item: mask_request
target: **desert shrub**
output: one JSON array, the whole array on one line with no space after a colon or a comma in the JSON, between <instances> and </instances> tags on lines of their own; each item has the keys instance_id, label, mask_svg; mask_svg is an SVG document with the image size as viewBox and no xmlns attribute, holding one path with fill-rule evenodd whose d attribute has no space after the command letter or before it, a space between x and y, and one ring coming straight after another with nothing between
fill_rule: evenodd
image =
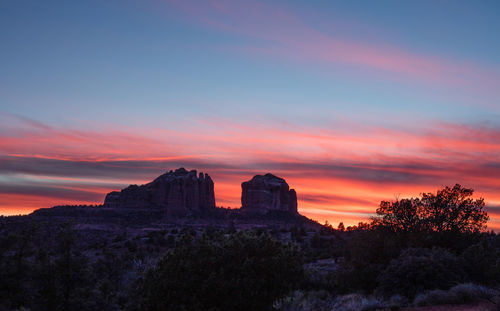
<instances>
[{"instance_id":1,"label":"desert shrub","mask_svg":"<svg viewBox=\"0 0 500 311\"><path fill-rule=\"evenodd\" d=\"M370 293L377 287L377 279L380 273L389 262L399 254L399 244L396 238L391 239L381 230L367 230L352 233L352 237L346 243L344 258L345 260L335 274L335 280L338 293L343 294L355 292Z\"/></svg>"},{"instance_id":2,"label":"desert shrub","mask_svg":"<svg viewBox=\"0 0 500 311\"><path fill-rule=\"evenodd\" d=\"M497 285L500 280L500 261L499 257L500 253L498 249L486 241L484 241L470 246L461 254L461 258L464 264L464 268L470 281L480 284Z\"/></svg>"},{"instance_id":3,"label":"desert shrub","mask_svg":"<svg viewBox=\"0 0 500 311\"><path fill-rule=\"evenodd\" d=\"M306 266L304 269L303 281L300 287L302 290L315 291L321 290L332 291L336 290L335 277L335 273L329 272L319 271L316 267Z\"/></svg>"},{"instance_id":4,"label":"desert shrub","mask_svg":"<svg viewBox=\"0 0 500 311\"><path fill-rule=\"evenodd\" d=\"M351 263L346 263L339 268L334 274L333 280L335 289L339 294L343 294L355 292L359 292L367 294L372 292L376 288L379 275L384 266L377 264L373 264L355 265Z\"/></svg>"},{"instance_id":5,"label":"desert shrub","mask_svg":"<svg viewBox=\"0 0 500 311\"><path fill-rule=\"evenodd\" d=\"M490 301L499 293L491 289L470 283L456 285L448 290L434 290L423 293L416 296L413 304L417 306L439 305L448 304L463 304L487 300Z\"/></svg>"},{"instance_id":6,"label":"desert shrub","mask_svg":"<svg viewBox=\"0 0 500 311\"><path fill-rule=\"evenodd\" d=\"M332 306L332 310L345 311L371 311L378 310L386 308L384 302L377 298L371 296L367 297L359 294L350 294L348 295L340 296L336 298Z\"/></svg>"},{"instance_id":7,"label":"desert shrub","mask_svg":"<svg viewBox=\"0 0 500 311\"><path fill-rule=\"evenodd\" d=\"M390 310L398 310L404 306L408 305L408 300L406 297L399 295L395 295L393 296L392 296L387 300L386 305Z\"/></svg>"},{"instance_id":8,"label":"desert shrub","mask_svg":"<svg viewBox=\"0 0 500 311\"><path fill-rule=\"evenodd\" d=\"M195 238L187 236L182 239L177 247L164 258L160 262L157 267L149 272L145 280L142 291L141 309L148 310L270 310L274 302L296 288L301 281L303 272L301 256L294 247L280 242L264 234L256 234L239 232L228 236L221 236L216 240L209 239L205 236Z\"/></svg>"},{"instance_id":9,"label":"desert shrub","mask_svg":"<svg viewBox=\"0 0 500 311\"><path fill-rule=\"evenodd\" d=\"M379 284L377 291L387 297L392 295L399 294L412 299L416 294L427 290L438 289L447 289L461 282L464 278L464 273L459 261L456 256L446 250L437 248L430 249L416 248L404 250L397 259L392 260L385 270L381 273L378 279Z\"/></svg>"},{"instance_id":10,"label":"desert shrub","mask_svg":"<svg viewBox=\"0 0 500 311\"><path fill-rule=\"evenodd\" d=\"M318 291L310 291L306 292L302 291L295 291L290 295L275 302L274 306L276 310L285 311L328 311L332 310L333 300L329 293L323 290Z\"/></svg>"},{"instance_id":11,"label":"desert shrub","mask_svg":"<svg viewBox=\"0 0 500 311\"><path fill-rule=\"evenodd\" d=\"M473 302L483 300L490 300L498 294L495 290L482 286L470 283L466 283L464 284L460 284L453 287L449 290L455 297L457 297L458 301L467 302Z\"/></svg>"},{"instance_id":12,"label":"desert shrub","mask_svg":"<svg viewBox=\"0 0 500 311\"><path fill-rule=\"evenodd\" d=\"M296 291L291 295L286 297L275 304L276 308L281 311L329 311L333 310L338 311L359 311L382 310L397 310L408 303L404 297L399 296L395 296L385 302L382 298L371 296L365 296L358 294L351 294L335 297L331 296L327 291L312 291L308 292Z\"/></svg>"}]
</instances>

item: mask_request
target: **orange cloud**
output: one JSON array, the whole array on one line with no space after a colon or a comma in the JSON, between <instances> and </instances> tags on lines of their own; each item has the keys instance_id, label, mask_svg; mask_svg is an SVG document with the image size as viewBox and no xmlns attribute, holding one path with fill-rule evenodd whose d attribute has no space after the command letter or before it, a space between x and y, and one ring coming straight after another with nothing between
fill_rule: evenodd
<instances>
[{"instance_id":1,"label":"orange cloud","mask_svg":"<svg viewBox=\"0 0 500 311\"><path fill-rule=\"evenodd\" d=\"M0 214L25 213L36 208L65 203L100 203L108 191L120 189L131 183L145 183L167 170L182 166L209 173L215 181L216 200L219 206L240 207L241 181L249 180L254 174L271 172L285 178L298 193L300 212L322 222L354 224L369 217L375 210L381 200L389 200L399 197L413 196L457 183L476 189L478 196L483 196L491 206L500 206L500 163L498 156L500 149L500 129L479 126L436 123L428 125L424 131L406 127L397 129L351 125L335 129L264 122L259 125L250 125L229 120L200 120L191 122L188 128L176 125L176 129L135 129L123 128L119 131L111 129L79 130L51 127L14 118L2 124L0 134ZM492 226L500 221L495 211L492 215Z\"/></svg>"}]
</instances>

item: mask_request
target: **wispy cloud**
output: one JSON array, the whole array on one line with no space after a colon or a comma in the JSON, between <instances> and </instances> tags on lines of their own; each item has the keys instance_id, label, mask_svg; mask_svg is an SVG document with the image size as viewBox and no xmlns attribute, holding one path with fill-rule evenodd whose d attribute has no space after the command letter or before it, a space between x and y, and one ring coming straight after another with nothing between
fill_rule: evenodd
<instances>
[{"instance_id":1,"label":"wispy cloud","mask_svg":"<svg viewBox=\"0 0 500 311\"><path fill-rule=\"evenodd\" d=\"M40 207L63 203L67 200L99 203L108 191L119 189L131 183L145 183L167 170L183 166L189 169L196 169L209 173L216 181L216 197L219 205L239 207L240 183L260 173L272 172L285 178L298 191L299 209L305 214L320 220L327 219L331 222L339 222L339 213L349 213L351 219L362 219L375 210L380 200L389 200L399 196L412 196L458 182L473 188L491 204L500 204L500 163L498 156L500 149L500 128L444 123L429 123L425 130L410 128L386 128L350 125L343 128L299 127L291 124L264 122L258 126L224 120L198 120L189 123L189 128L136 130L132 132L99 129L75 130L47 126L33 121L16 119L16 122L5 122L2 126L9 126L9 130L0 132L0 181L3 199L0 211L13 210L20 204L16 201L7 201L5 194L18 201L20 195L42 198Z\"/></svg>"},{"instance_id":2,"label":"wispy cloud","mask_svg":"<svg viewBox=\"0 0 500 311\"><path fill-rule=\"evenodd\" d=\"M183 20L188 20L203 27L231 34L244 39L235 44L240 51L312 64L341 66L348 65L351 71L360 71L364 74L382 73L386 77L398 81L405 80L413 85L417 82L429 85L453 88L458 92L465 89L477 95L474 105L482 102L478 97L488 97L488 102L499 97L497 90L500 86L500 73L489 68L449 56L445 57L411 51L383 41L381 38L377 44L356 38L348 39L327 33L313 27L291 8L262 1L225 0L193 1L165 0L174 9L178 9Z\"/></svg>"}]
</instances>

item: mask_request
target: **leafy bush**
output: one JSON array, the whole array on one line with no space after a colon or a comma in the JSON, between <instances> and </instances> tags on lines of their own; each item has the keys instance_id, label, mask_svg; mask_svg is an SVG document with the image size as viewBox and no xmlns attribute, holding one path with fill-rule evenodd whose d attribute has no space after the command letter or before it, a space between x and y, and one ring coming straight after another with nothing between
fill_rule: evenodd
<instances>
[{"instance_id":1,"label":"leafy bush","mask_svg":"<svg viewBox=\"0 0 500 311\"><path fill-rule=\"evenodd\" d=\"M500 278L500 261L499 257L500 253L499 250L489 243L484 241L481 243L477 243L470 246L460 255L464 263L464 267L470 281L477 283L491 285L497 285Z\"/></svg>"},{"instance_id":2,"label":"leafy bush","mask_svg":"<svg viewBox=\"0 0 500 311\"><path fill-rule=\"evenodd\" d=\"M343 294L355 292L359 292L367 294L373 292L377 285L377 279L384 266L377 264L354 265L351 263L346 263L339 268L334 274L335 288L339 294Z\"/></svg>"},{"instance_id":3,"label":"leafy bush","mask_svg":"<svg viewBox=\"0 0 500 311\"><path fill-rule=\"evenodd\" d=\"M301 258L296 249L289 245L280 242L264 234L259 235L250 233L239 232L228 236L220 236L214 239L185 237L180 241L178 246L161 261L157 267L149 272L145 280L142 292L143 300L140 307L144 310L270 310L275 300L282 297L297 286L302 280L303 271Z\"/></svg>"},{"instance_id":4,"label":"leafy bush","mask_svg":"<svg viewBox=\"0 0 500 311\"><path fill-rule=\"evenodd\" d=\"M274 306L277 310L284 311L328 311L332 310L333 298L326 291L322 290L320 291L311 291L307 292L299 291L295 291L290 295L286 297L275 302Z\"/></svg>"},{"instance_id":5,"label":"leafy bush","mask_svg":"<svg viewBox=\"0 0 500 311\"><path fill-rule=\"evenodd\" d=\"M457 257L446 250L437 248L429 249L410 248L402 252L400 256L396 259L392 260L388 267L381 273L378 279L379 283L377 291L386 296L390 296L395 294L399 294L409 298L413 298L417 294L427 290L438 289L447 289L461 282L464 278L464 273Z\"/></svg>"},{"instance_id":6,"label":"leafy bush","mask_svg":"<svg viewBox=\"0 0 500 311\"><path fill-rule=\"evenodd\" d=\"M334 302L332 310L345 311L368 311L384 309L385 305L383 301L374 297L367 297L357 294L351 294L343 296L337 297Z\"/></svg>"},{"instance_id":7,"label":"leafy bush","mask_svg":"<svg viewBox=\"0 0 500 311\"><path fill-rule=\"evenodd\" d=\"M325 291L316 291L308 292L296 291L291 295L286 297L274 305L279 311L329 311L333 310L338 311L359 311L382 310L397 310L407 304L407 300L400 296L395 296L387 301L381 299L373 296L365 296L358 294L351 294L340 296L334 298Z\"/></svg>"},{"instance_id":8,"label":"leafy bush","mask_svg":"<svg viewBox=\"0 0 500 311\"><path fill-rule=\"evenodd\" d=\"M470 283L456 285L448 290L433 290L417 295L414 301L414 305L419 306L439 305L448 304L462 304L482 301L486 300L490 301L499 294L491 289Z\"/></svg>"}]
</instances>

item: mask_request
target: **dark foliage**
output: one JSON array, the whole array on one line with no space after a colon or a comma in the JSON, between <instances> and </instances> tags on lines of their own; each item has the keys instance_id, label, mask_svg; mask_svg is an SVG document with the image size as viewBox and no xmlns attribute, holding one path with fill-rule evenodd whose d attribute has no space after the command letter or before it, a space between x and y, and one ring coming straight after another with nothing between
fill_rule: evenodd
<instances>
[{"instance_id":1,"label":"dark foliage","mask_svg":"<svg viewBox=\"0 0 500 311\"><path fill-rule=\"evenodd\" d=\"M478 243L471 245L460 255L466 272L469 278L469 280L477 284L482 284L491 286L495 286L499 284L500 280L500 241L497 236L484 235L482 239Z\"/></svg>"},{"instance_id":2,"label":"dark foliage","mask_svg":"<svg viewBox=\"0 0 500 311\"><path fill-rule=\"evenodd\" d=\"M216 239L209 239L205 237L194 239L186 237L182 240L181 245L166 256L155 269L151 270L144 283L142 295L143 299L141 305L141 310L270 310L274 301L296 287L301 280L302 274L302 265L300 256L294 247L282 243L264 234L259 235L240 232L227 236L221 236Z\"/></svg>"},{"instance_id":3,"label":"dark foliage","mask_svg":"<svg viewBox=\"0 0 500 311\"><path fill-rule=\"evenodd\" d=\"M483 233L488 217L485 211L483 199L472 200L473 190L464 188L456 184L453 188L446 187L435 194L430 193L422 194L421 198L402 199L394 202L382 202L375 218L369 226L364 225L357 229L348 240L345 248L344 261L335 274L336 287L339 293L360 292L371 293L375 290L386 295L400 294L410 298L423 290L436 289L446 289L462 281L471 281L480 284L495 285L500 283L500 261L496 259L500 253L499 239L494 235Z\"/></svg>"},{"instance_id":4,"label":"dark foliage","mask_svg":"<svg viewBox=\"0 0 500 311\"><path fill-rule=\"evenodd\" d=\"M457 257L451 253L443 249L435 248L431 249L421 248L411 248L402 252L398 258L391 261L387 268L381 272L378 279L379 285L378 290L388 297L395 294L400 294L412 299L418 293L433 289L447 289L465 280L465 273Z\"/></svg>"},{"instance_id":5,"label":"dark foliage","mask_svg":"<svg viewBox=\"0 0 500 311\"><path fill-rule=\"evenodd\" d=\"M421 198L415 198L398 200L394 202L382 201L377 211L377 216L373 221L373 225L381 226L395 232L419 232L424 231L428 232L449 233L473 233L485 230L488 219L487 213L483 209L485 205L484 199L472 199L473 190L465 188L457 183L453 188L447 187L437 191L437 194L429 193L423 193Z\"/></svg>"},{"instance_id":6,"label":"dark foliage","mask_svg":"<svg viewBox=\"0 0 500 311\"><path fill-rule=\"evenodd\" d=\"M57 233L43 232L43 226L28 224L18 232L3 238L1 242L3 252L0 263L1 267L0 284L0 298L6 308L16 308L30 306L35 310L82 310L85 305L85 299L90 296L86 258L80 253L75 244L75 234L69 225L63 225ZM47 236L52 236L54 240L39 239L42 233Z\"/></svg>"},{"instance_id":7,"label":"dark foliage","mask_svg":"<svg viewBox=\"0 0 500 311\"><path fill-rule=\"evenodd\" d=\"M159 213L142 214L138 211L124 212L108 211L99 206L90 208L78 206L43 210L31 216L0 217L0 311L26 308L32 310L271 310L274 302L293 291L323 291L330 297L354 293L404 296L409 299L429 290L436 294L465 282L492 287L500 286L500 235L484 232L488 217L482 199L472 200L473 191L456 185L420 197L381 203L373 222L346 227L340 224L337 230L327 223L323 226L299 216L243 214L227 209L217 209L206 215L183 219L180 223L166 224Z\"/></svg>"}]
</instances>

